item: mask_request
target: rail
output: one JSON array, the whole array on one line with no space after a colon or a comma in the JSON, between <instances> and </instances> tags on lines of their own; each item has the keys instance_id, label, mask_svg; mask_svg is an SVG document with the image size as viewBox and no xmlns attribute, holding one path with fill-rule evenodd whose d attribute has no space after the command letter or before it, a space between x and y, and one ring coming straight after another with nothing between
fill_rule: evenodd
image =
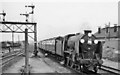
<instances>
[{"instance_id":1,"label":"rail","mask_svg":"<svg viewBox=\"0 0 120 75\"><path fill-rule=\"evenodd\" d=\"M18 54L22 52L20 51L18 51L11 54L7 54L5 57L5 55L1 57L3 58L0 58L0 60L3 60L10 57Z\"/></svg>"},{"instance_id":2,"label":"rail","mask_svg":"<svg viewBox=\"0 0 120 75\"><path fill-rule=\"evenodd\" d=\"M120 74L120 70L118 69L113 68L108 66L102 65L100 69L107 71L111 73L118 74Z\"/></svg>"},{"instance_id":3,"label":"rail","mask_svg":"<svg viewBox=\"0 0 120 75\"><path fill-rule=\"evenodd\" d=\"M10 55L7 56L3 58L0 58L5 61L2 61L2 66L1 64L2 69L5 65L10 64L8 63L17 57L23 54L25 52L20 52Z\"/></svg>"}]
</instances>

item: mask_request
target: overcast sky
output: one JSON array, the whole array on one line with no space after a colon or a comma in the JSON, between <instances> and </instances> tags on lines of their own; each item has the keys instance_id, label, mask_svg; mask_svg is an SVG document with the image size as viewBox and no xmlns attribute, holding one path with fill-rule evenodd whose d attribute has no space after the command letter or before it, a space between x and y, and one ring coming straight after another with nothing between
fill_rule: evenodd
<instances>
[{"instance_id":1,"label":"overcast sky","mask_svg":"<svg viewBox=\"0 0 120 75\"><path fill-rule=\"evenodd\" d=\"M98 32L97 31L98 26L101 26L102 28L109 22L110 22L112 27L113 25L118 23L118 0L105 0L107 1L101 0L90 0L92 1L84 0L57 0L59 1L53 0L38 0L26 1L20 0L16 1L12 0L14 1L5 1L0 3L0 13L3 10L7 13L6 18L7 21L25 21L25 17L19 15L20 13L24 13L27 11L31 11L31 9L29 8L25 8L25 5L30 5L32 2L35 6L34 21L37 22L37 35L38 41L41 40L48 38L59 36L63 36L70 33L74 33L83 32L84 29L90 29L94 32ZM0 32L0 36L2 36L2 40L10 40L12 39L11 34L1 34ZM20 36L20 40L23 40L24 38L23 34L15 34L15 40L18 40L18 35ZM29 21L31 21L31 17L30 16Z\"/></svg>"}]
</instances>

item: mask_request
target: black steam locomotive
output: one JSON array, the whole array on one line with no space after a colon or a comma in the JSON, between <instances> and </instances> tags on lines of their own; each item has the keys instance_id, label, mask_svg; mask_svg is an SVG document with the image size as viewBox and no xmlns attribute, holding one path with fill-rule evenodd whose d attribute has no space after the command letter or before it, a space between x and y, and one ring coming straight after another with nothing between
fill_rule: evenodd
<instances>
[{"instance_id":1,"label":"black steam locomotive","mask_svg":"<svg viewBox=\"0 0 120 75\"><path fill-rule=\"evenodd\" d=\"M98 68L102 65L103 61L101 60L102 58L102 44L101 42L96 40L96 38L93 34L92 35L90 30L85 30L85 33L83 34L77 33L79 34L70 34L63 37L57 37L44 40L39 42L39 48L43 50L47 53L49 54L53 54L56 55L56 58L62 58L60 59L64 62L61 62L65 65L68 65L72 67L76 67L75 65L77 65L77 68L78 68L82 71L88 71L86 70L97 72Z\"/></svg>"}]
</instances>

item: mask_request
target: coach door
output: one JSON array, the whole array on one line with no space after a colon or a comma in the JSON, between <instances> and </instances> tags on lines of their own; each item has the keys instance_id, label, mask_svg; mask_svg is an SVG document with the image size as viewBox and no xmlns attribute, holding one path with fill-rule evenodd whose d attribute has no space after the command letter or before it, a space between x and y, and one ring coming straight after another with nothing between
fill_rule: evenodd
<instances>
[{"instance_id":1,"label":"coach door","mask_svg":"<svg viewBox=\"0 0 120 75\"><path fill-rule=\"evenodd\" d=\"M61 54L62 46L62 41L57 40L56 45L56 54L61 55L62 53Z\"/></svg>"}]
</instances>

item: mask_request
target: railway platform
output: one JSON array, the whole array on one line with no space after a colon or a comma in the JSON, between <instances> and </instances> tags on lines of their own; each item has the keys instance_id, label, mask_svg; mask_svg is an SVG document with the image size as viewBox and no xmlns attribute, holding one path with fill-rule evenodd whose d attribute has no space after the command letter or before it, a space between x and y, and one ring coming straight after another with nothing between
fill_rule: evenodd
<instances>
[{"instance_id":1,"label":"railway platform","mask_svg":"<svg viewBox=\"0 0 120 75\"><path fill-rule=\"evenodd\" d=\"M50 67L41 60L43 59L39 59L36 57L32 57L32 54L28 55L31 57L29 57L30 71L32 73L54 73L55 71ZM3 72L4 73L21 73L21 71L23 68L25 64L25 58L23 58L16 63Z\"/></svg>"}]
</instances>

